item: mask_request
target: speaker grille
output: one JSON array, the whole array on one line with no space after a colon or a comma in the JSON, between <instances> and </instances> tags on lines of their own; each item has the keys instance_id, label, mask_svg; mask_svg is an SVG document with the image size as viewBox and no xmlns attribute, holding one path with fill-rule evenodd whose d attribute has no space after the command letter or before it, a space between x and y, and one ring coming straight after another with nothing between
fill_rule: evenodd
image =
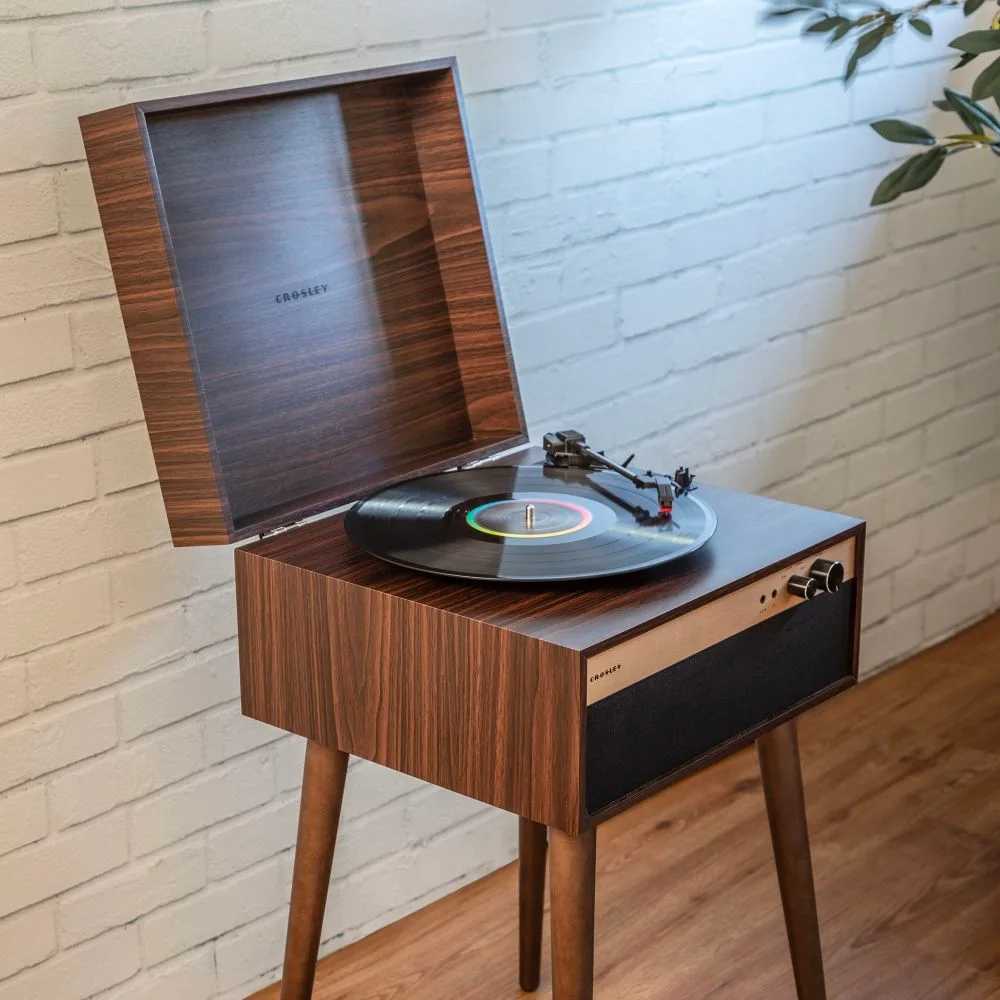
<instances>
[{"instance_id":1,"label":"speaker grille","mask_svg":"<svg viewBox=\"0 0 1000 1000\"><path fill-rule=\"evenodd\" d=\"M745 735L852 673L854 581L832 594L824 594L746 630L590 706L587 717L587 808L592 815L619 799L679 769L737 736Z\"/></svg>"}]
</instances>

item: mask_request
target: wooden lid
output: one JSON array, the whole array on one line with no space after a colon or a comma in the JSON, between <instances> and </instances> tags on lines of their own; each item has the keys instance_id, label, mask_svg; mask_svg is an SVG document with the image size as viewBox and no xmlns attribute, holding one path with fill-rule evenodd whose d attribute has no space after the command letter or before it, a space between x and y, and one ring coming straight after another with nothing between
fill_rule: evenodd
<instances>
[{"instance_id":1,"label":"wooden lid","mask_svg":"<svg viewBox=\"0 0 1000 1000\"><path fill-rule=\"evenodd\" d=\"M467 142L455 65L450 60L133 105L86 116L81 125L173 538L178 545L225 543L334 507L394 481L487 456L526 440L525 426Z\"/></svg>"}]
</instances>

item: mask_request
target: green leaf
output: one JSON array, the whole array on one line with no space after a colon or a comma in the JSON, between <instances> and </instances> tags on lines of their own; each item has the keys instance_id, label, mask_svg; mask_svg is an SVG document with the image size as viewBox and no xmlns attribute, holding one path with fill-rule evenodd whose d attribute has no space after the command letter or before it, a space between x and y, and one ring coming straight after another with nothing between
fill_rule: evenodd
<instances>
[{"instance_id":1,"label":"green leaf","mask_svg":"<svg viewBox=\"0 0 1000 1000\"><path fill-rule=\"evenodd\" d=\"M963 53L963 54L953 68L953 70L959 70L973 61L977 58L977 55L972 53Z\"/></svg>"},{"instance_id":2,"label":"green leaf","mask_svg":"<svg viewBox=\"0 0 1000 1000\"><path fill-rule=\"evenodd\" d=\"M981 100L1000 91L1000 59L996 59L977 77L972 89L972 97L976 100Z\"/></svg>"},{"instance_id":3,"label":"green leaf","mask_svg":"<svg viewBox=\"0 0 1000 1000\"><path fill-rule=\"evenodd\" d=\"M946 112L955 110L949 103L947 100L942 99L940 100L936 100L932 102L934 107Z\"/></svg>"},{"instance_id":4,"label":"green leaf","mask_svg":"<svg viewBox=\"0 0 1000 1000\"><path fill-rule=\"evenodd\" d=\"M992 51L1000 50L1000 31L986 30L979 30L969 32L958 37L950 43L950 47L970 54L981 54Z\"/></svg>"},{"instance_id":5,"label":"green leaf","mask_svg":"<svg viewBox=\"0 0 1000 1000\"><path fill-rule=\"evenodd\" d=\"M892 21L886 22L862 35L849 59L844 78L845 83L850 81L855 74L861 59L871 54L892 30Z\"/></svg>"},{"instance_id":6,"label":"green leaf","mask_svg":"<svg viewBox=\"0 0 1000 1000\"><path fill-rule=\"evenodd\" d=\"M985 1L986 0L965 0L964 7L964 13L966 16L970 16L978 11Z\"/></svg>"},{"instance_id":7,"label":"green leaf","mask_svg":"<svg viewBox=\"0 0 1000 1000\"><path fill-rule=\"evenodd\" d=\"M826 0L801 0L798 4L791 6L783 7L775 5L770 7L763 12L763 20L778 19L798 14L806 14L813 11L825 9L826 5Z\"/></svg>"},{"instance_id":8,"label":"green leaf","mask_svg":"<svg viewBox=\"0 0 1000 1000\"><path fill-rule=\"evenodd\" d=\"M789 8L776 8L770 9L764 12L763 17L765 20L778 19L797 14L805 13L807 9L800 7L791 7Z\"/></svg>"},{"instance_id":9,"label":"green leaf","mask_svg":"<svg viewBox=\"0 0 1000 1000\"><path fill-rule=\"evenodd\" d=\"M933 33L931 25L925 19L916 17L909 20L909 25L920 34L928 37L932 36Z\"/></svg>"},{"instance_id":10,"label":"green leaf","mask_svg":"<svg viewBox=\"0 0 1000 1000\"><path fill-rule=\"evenodd\" d=\"M871 202L873 206L883 205L895 200L902 194L924 186L938 173L947 154L943 147L937 147L926 152L910 158L884 178L874 192Z\"/></svg>"},{"instance_id":11,"label":"green leaf","mask_svg":"<svg viewBox=\"0 0 1000 1000\"><path fill-rule=\"evenodd\" d=\"M935 137L927 130L919 126L897 119L886 119L872 123L871 127L881 136L891 142L925 145L931 146L935 144Z\"/></svg>"},{"instance_id":12,"label":"green leaf","mask_svg":"<svg viewBox=\"0 0 1000 1000\"><path fill-rule=\"evenodd\" d=\"M942 147L937 147L917 157L917 162L908 173L904 185L904 192L915 190L926 185L934 178L941 168L947 156L947 151Z\"/></svg>"},{"instance_id":13,"label":"green leaf","mask_svg":"<svg viewBox=\"0 0 1000 1000\"><path fill-rule=\"evenodd\" d=\"M829 44L833 44L843 39L846 34L852 29L853 25L851 21L844 19L844 23L838 27L833 31L829 40Z\"/></svg>"},{"instance_id":14,"label":"green leaf","mask_svg":"<svg viewBox=\"0 0 1000 1000\"><path fill-rule=\"evenodd\" d=\"M906 176L923 154L919 154L908 159L884 178L877 187L871 199L871 206L877 206L889 203L899 197L905 190L903 186Z\"/></svg>"},{"instance_id":15,"label":"green leaf","mask_svg":"<svg viewBox=\"0 0 1000 1000\"><path fill-rule=\"evenodd\" d=\"M945 87L944 93L946 99L953 110L958 114L969 129L974 133L983 134L987 128L1000 136L1000 120L995 117L981 105L962 94Z\"/></svg>"},{"instance_id":16,"label":"green leaf","mask_svg":"<svg viewBox=\"0 0 1000 1000\"><path fill-rule=\"evenodd\" d=\"M850 23L847 19L840 16L825 16L807 25L804 29L804 33L824 33L829 32L841 27L845 22L849 27Z\"/></svg>"}]
</instances>

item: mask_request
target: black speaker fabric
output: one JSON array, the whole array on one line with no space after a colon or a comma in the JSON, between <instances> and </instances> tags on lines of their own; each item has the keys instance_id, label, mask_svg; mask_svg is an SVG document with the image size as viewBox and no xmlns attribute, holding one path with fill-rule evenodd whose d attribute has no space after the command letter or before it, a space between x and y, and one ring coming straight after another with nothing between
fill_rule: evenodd
<instances>
[{"instance_id":1,"label":"black speaker fabric","mask_svg":"<svg viewBox=\"0 0 1000 1000\"><path fill-rule=\"evenodd\" d=\"M587 717L586 777L588 810L592 815L619 799L679 769L734 738L744 735L852 674L854 581L832 594L824 594L746 630L590 706Z\"/></svg>"}]
</instances>

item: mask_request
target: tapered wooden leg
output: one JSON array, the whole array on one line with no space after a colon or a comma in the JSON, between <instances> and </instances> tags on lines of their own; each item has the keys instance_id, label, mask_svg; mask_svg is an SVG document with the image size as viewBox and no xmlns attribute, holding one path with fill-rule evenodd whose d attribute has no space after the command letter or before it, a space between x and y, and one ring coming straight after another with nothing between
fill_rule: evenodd
<instances>
[{"instance_id":1,"label":"tapered wooden leg","mask_svg":"<svg viewBox=\"0 0 1000 1000\"><path fill-rule=\"evenodd\" d=\"M280 996L282 1000L310 1000L312 993L318 952L348 763L348 754L311 741L307 745L293 876L292 893Z\"/></svg>"},{"instance_id":2,"label":"tapered wooden leg","mask_svg":"<svg viewBox=\"0 0 1000 1000\"><path fill-rule=\"evenodd\" d=\"M554 829L549 831L552 959L553 963L553 1000L592 1000L594 988L594 919L595 897L596 829L592 829L574 838Z\"/></svg>"},{"instance_id":3,"label":"tapered wooden leg","mask_svg":"<svg viewBox=\"0 0 1000 1000\"><path fill-rule=\"evenodd\" d=\"M521 817L519 833L519 964L521 989L526 992L533 992L539 987L540 971L547 841L547 831L546 826Z\"/></svg>"},{"instance_id":4,"label":"tapered wooden leg","mask_svg":"<svg viewBox=\"0 0 1000 1000\"><path fill-rule=\"evenodd\" d=\"M799 1000L827 1000L808 832L795 721L793 720L763 735L757 742L758 753L768 813L775 859L797 991Z\"/></svg>"}]
</instances>

